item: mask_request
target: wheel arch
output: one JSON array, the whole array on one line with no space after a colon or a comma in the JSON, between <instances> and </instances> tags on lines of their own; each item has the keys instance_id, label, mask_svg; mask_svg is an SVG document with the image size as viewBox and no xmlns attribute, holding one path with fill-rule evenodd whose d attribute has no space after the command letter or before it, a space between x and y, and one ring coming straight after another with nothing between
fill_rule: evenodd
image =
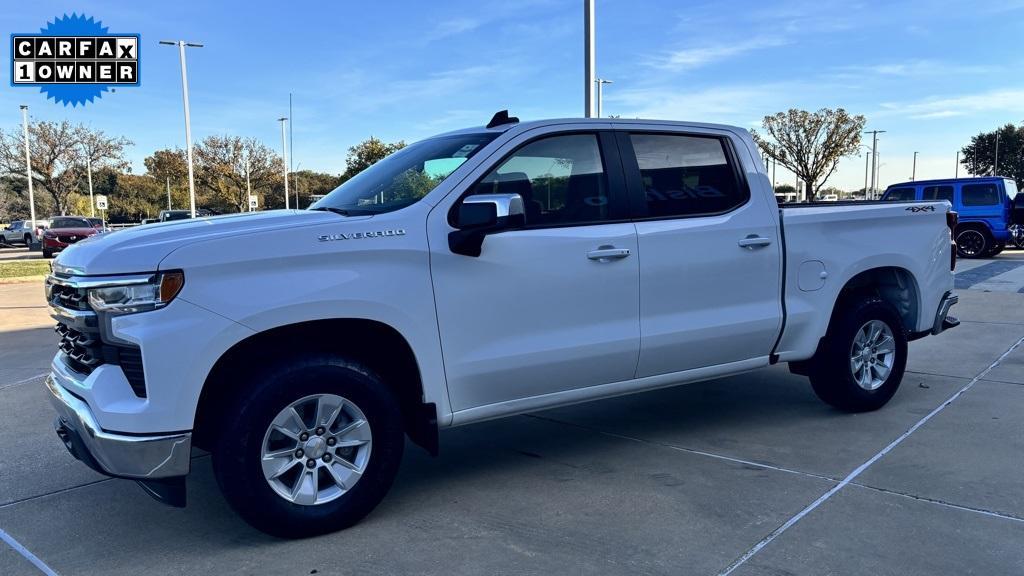
<instances>
[{"instance_id":1,"label":"wheel arch","mask_svg":"<svg viewBox=\"0 0 1024 576\"><path fill-rule=\"evenodd\" d=\"M236 343L219 357L204 382L197 406L193 431L195 444L200 447L212 446L219 431L216 416L228 407L234 395L244 393L249 374L274 359L312 352L339 352L366 365L379 374L398 399L402 411L405 430L411 440L435 456L438 451L437 409L434 404L425 402L421 371L415 354L407 339L392 326L375 320L348 318L335 318L306 321L278 326L254 334Z\"/></svg>"},{"instance_id":2,"label":"wheel arch","mask_svg":"<svg viewBox=\"0 0 1024 576\"><path fill-rule=\"evenodd\" d=\"M834 303L829 325L831 326L836 314L850 299L870 295L877 296L894 307L901 318L905 330L908 334L916 331L920 319L921 309L921 297L920 288L914 274L907 269L899 266L882 266L861 271L850 278L841 289Z\"/></svg>"}]
</instances>

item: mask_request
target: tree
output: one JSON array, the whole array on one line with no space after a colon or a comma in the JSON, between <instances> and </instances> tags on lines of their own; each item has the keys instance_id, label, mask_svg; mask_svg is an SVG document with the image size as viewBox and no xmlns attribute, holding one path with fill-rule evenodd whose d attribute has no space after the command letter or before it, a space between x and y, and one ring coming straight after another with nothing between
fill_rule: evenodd
<instances>
[{"instance_id":1,"label":"tree","mask_svg":"<svg viewBox=\"0 0 1024 576\"><path fill-rule=\"evenodd\" d=\"M301 170L290 174L290 185L292 188L291 193L299 197L299 207L306 207L310 205L311 201L310 197L316 195L324 195L328 193L338 186L343 181L342 177L336 175L308 170Z\"/></svg>"},{"instance_id":2,"label":"tree","mask_svg":"<svg viewBox=\"0 0 1024 576\"><path fill-rule=\"evenodd\" d=\"M348 154L346 158L346 169L345 176L350 178L392 153L407 146L403 140L393 143L386 143L372 136L370 138L348 149Z\"/></svg>"},{"instance_id":3,"label":"tree","mask_svg":"<svg viewBox=\"0 0 1024 576\"><path fill-rule=\"evenodd\" d=\"M775 194L794 194L798 191L793 185L789 184L781 184L775 187Z\"/></svg>"},{"instance_id":4,"label":"tree","mask_svg":"<svg viewBox=\"0 0 1024 576\"><path fill-rule=\"evenodd\" d=\"M816 112L793 109L764 117L762 124L767 138L752 130L753 137L765 155L775 160L796 174L805 184L808 200L812 201L843 158L857 153L866 119L861 115L851 115L841 108L835 110L824 108Z\"/></svg>"},{"instance_id":5,"label":"tree","mask_svg":"<svg viewBox=\"0 0 1024 576\"><path fill-rule=\"evenodd\" d=\"M211 194L205 199L207 206L221 212L234 211L242 212L248 210L248 200L246 182L246 170L248 169L250 187L254 193L271 190L276 183L283 181L281 159L272 151L256 139L226 136L208 136L194 149L197 168L196 181L197 187L202 187Z\"/></svg>"},{"instance_id":6,"label":"tree","mask_svg":"<svg viewBox=\"0 0 1024 576\"><path fill-rule=\"evenodd\" d=\"M1017 127L1010 123L989 133L980 133L972 138L970 143L961 149L961 163L966 169L969 174L980 175L991 175L995 174L1009 177L1021 182L1024 177L1024 125ZM998 151L998 171L995 166L996 154L996 140L997 134L999 138Z\"/></svg>"},{"instance_id":7,"label":"tree","mask_svg":"<svg viewBox=\"0 0 1024 576\"><path fill-rule=\"evenodd\" d=\"M29 138L32 161L33 181L50 195L53 202L53 209L60 214L67 214L71 195L77 191L81 179L85 177L86 157L91 158L94 167L116 167L122 169L127 166L123 158L124 148L133 144L125 137L109 137L102 132L82 125L73 125L65 120L60 122L39 121L29 124ZM21 128L0 132L0 171L9 175L19 176L25 174L23 134Z\"/></svg>"}]
</instances>

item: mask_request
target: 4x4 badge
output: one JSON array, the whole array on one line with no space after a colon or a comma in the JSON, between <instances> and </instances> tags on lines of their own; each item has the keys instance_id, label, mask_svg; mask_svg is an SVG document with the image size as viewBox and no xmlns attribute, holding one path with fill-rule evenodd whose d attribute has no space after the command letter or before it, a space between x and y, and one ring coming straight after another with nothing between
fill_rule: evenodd
<instances>
[{"instance_id":1,"label":"4x4 badge","mask_svg":"<svg viewBox=\"0 0 1024 576\"><path fill-rule=\"evenodd\" d=\"M927 211L928 212L934 212L935 210L934 206L930 205L923 206L911 206L904 209L913 213L923 212Z\"/></svg>"}]
</instances>

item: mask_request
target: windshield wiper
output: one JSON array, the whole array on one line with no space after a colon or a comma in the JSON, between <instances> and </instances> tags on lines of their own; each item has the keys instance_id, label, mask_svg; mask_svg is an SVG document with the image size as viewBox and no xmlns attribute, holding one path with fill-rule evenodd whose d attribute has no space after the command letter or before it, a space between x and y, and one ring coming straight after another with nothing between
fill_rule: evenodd
<instances>
[{"instance_id":1,"label":"windshield wiper","mask_svg":"<svg viewBox=\"0 0 1024 576\"><path fill-rule=\"evenodd\" d=\"M375 211L363 209L349 209L325 206L322 207L310 208L310 210L319 211L327 211L344 216L373 215Z\"/></svg>"}]
</instances>

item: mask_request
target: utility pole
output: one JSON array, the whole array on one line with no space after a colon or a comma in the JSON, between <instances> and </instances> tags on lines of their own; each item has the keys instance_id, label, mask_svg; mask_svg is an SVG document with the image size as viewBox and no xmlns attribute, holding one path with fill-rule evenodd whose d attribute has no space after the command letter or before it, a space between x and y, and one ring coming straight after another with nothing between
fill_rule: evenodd
<instances>
[{"instance_id":1,"label":"utility pole","mask_svg":"<svg viewBox=\"0 0 1024 576\"><path fill-rule=\"evenodd\" d=\"M960 153L958 150L956 153L955 174L955 178L958 178L959 163L959 159Z\"/></svg>"},{"instance_id":2,"label":"utility pole","mask_svg":"<svg viewBox=\"0 0 1024 576\"><path fill-rule=\"evenodd\" d=\"M31 164L28 123L28 105L20 105L23 117L23 131L25 152L26 170L29 197L31 226L30 233L32 237L30 249L36 244L36 217L34 201L33 180Z\"/></svg>"},{"instance_id":3,"label":"utility pole","mask_svg":"<svg viewBox=\"0 0 1024 576\"><path fill-rule=\"evenodd\" d=\"M871 188L872 192L871 199L873 199L876 191L878 182L877 171L877 135L881 133L887 132L883 130L874 130L872 131L865 131L866 134L872 134L872 149Z\"/></svg>"},{"instance_id":4,"label":"utility pole","mask_svg":"<svg viewBox=\"0 0 1024 576\"><path fill-rule=\"evenodd\" d=\"M595 0L584 0L584 54L585 64L584 68L585 102L585 117L590 118L594 117L595 55Z\"/></svg>"},{"instance_id":5,"label":"utility pole","mask_svg":"<svg viewBox=\"0 0 1024 576\"><path fill-rule=\"evenodd\" d=\"M190 111L186 61L185 48L190 47L201 48L204 44L194 43L188 43L182 40L177 41L160 41L159 43L163 45L177 45L179 49L179 54L182 82L185 126L188 175L188 180L190 199L191 217L196 218L194 173L193 166L193 152L190 122Z\"/></svg>"},{"instance_id":6,"label":"utility pole","mask_svg":"<svg viewBox=\"0 0 1024 576\"><path fill-rule=\"evenodd\" d=\"M287 116L278 119L281 124L282 143L283 153L284 187L285 209L289 209L289 189L288 176L289 172L288 163L288 153L287 144L286 127L288 120Z\"/></svg>"},{"instance_id":7,"label":"utility pole","mask_svg":"<svg viewBox=\"0 0 1024 576\"><path fill-rule=\"evenodd\" d=\"M603 95L603 85L613 83L613 81L599 78L594 81L597 86L597 100L596 117L601 119L602 115Z\"/></svg>"},{"instance_id":8,"label":"utility pole","mask_svg":"<svg viewBox=\"0 0 1024 576\"><path fill-rule=\"evenodd\" d=\"M914 151L913 156L913 161L912 172L911 181L914 181L916 178L916 160L919 153L920 152Z\"/></svg>"},{"instance_id":9,"label":"utility pole","mask_svg":"<svg viewBox=\"0 0 1024 576\"><path fill-rule=\"evenodd\" d=\"M171 190L170 188L169 175L166 179L167 206L167 209L170 210L172 209L171 200Z\"/></svg>"}]
</instances>

